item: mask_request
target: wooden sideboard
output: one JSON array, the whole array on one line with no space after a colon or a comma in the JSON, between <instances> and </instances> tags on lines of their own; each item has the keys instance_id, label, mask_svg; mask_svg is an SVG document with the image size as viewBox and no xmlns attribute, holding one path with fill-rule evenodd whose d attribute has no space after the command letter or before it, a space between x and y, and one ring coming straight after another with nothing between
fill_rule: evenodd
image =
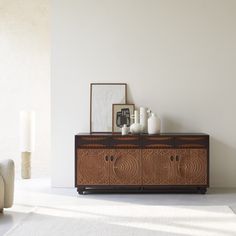
<instances>
[{"instance_id":1,"label":"wooden sideboard","mask_svg":"<svg viewBox=\"0 0 236 236\"><path fill-rule=\"evenodd\" d=\"M209 135L205 134L164 133L157 135L149 135L145 134L139 135L129 135L123 136L119 134L79 134L75 136L75 186L79 194L87 192L184 192L194 192L205 193L209 185Z\"/></svg>"}]
</instances>

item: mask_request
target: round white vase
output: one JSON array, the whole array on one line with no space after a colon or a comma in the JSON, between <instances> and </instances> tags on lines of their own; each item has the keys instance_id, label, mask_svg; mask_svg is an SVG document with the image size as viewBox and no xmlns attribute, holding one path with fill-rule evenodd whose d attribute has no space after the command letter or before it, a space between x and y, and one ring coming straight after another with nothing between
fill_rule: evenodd
<instances>
[{"instance_id":1,"label":"round white vase","mask_svg":"<svg viewBox=\"0 0 236 236\"><path fill-rule=\"evenodd\" d=\"M155 113L151 113L151 115L148 119L148 134L156 134L160 133L161 121L158 116L155 115Z\"/></svg>"},{"instance_id":2,"label":"round white vase","mask_svg":"<svg viewBox=\"0 0 236 236\"><path fill-rule=\"evenodd\" d=\"M142 132L143 128L141 124L137 123L133 123L130 127L130 132L133 134L138 134Z\"/></svg>"},{"instance_id":3,"label":"round white vase","mask_svg":"<svg viewBox=\"0 0 236 236\"><path fill-rule=\"evenodd\" d=\"M130 132L133 134L138 134L142 132L143 128L143 126L139 123L138 122L138 113L135 109L134 115L134 119L135 119L134 123L130 126Z\"/></svg>"}]
</instances>

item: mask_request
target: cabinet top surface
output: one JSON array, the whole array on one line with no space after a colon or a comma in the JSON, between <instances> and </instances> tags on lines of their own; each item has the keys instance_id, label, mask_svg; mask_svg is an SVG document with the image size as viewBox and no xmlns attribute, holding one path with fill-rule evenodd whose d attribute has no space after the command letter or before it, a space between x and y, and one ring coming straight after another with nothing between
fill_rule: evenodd
<instances>
[{"instance_id":1,"label":"cabinet top surface","mask_svg":"<svg viewBox=\"0 0 236 236\"><path fill-rule=\"evenodd\" d=\"M124 136L151 136L149 137L158 136L209 136L208 134L204 133L163 133L151 135L144 133L146 134L129 134ZM77 134L75 135L77 136L122 136L121 133L79 133Z\"/></svg>"}]
</instances>

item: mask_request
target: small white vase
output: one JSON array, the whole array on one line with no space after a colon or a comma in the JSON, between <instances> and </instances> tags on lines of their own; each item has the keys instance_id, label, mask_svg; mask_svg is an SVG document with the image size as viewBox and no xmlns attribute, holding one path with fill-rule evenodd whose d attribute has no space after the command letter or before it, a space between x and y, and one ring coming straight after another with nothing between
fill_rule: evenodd
<instances>
[{"instance_id":1,"label":"small white vase","mask_svg":"<svg viewBox=\"0 0 236 236\"><path fill-rule=\"evenodd\" d=\"M148 119L148 134L156 134L160 133L161 121L154 113L151 113L151 115Z\"/></svg>"},{"instance_id":2,"label":"small white vase","mask_svg":"<svg viewBox=\"0 0 236 236\"><path fill-rule=\"evenodd\" d=\"M126 124L124 124L121 130L122 131L122 135L127 135L129 132L129 126L128 128Z\"/></svg>"},{"instance_id":3,"label":"small white vase","mask_svg":"<svg viewBox=\"0 0 236 236\"><path fill-rule=\"evenodd\" d=\"M143 126L139 123L138 122L138 113L135 109L134 115L134 119L135 119L134 123L130 126L130 132L133 134L138 134L142 132L143 128Z\"/></svg>"}]
</instances>

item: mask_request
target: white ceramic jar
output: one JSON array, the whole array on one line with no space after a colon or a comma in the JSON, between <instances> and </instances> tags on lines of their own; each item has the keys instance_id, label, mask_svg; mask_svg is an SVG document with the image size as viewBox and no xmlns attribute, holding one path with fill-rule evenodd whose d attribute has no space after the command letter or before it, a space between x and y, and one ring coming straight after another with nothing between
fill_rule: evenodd
<instances>
[{"instance_id":1,"label":"white ceramic jar","mask_svg":"<svg viewBox=\"0 0 236 236\"><path fill-rule=\"evenodd\" d=\"M156 113L151 113L151 115L148 119L148 134L156 134L160 133L161 121L159 117L154 114Z\"/></svg>"}]
</instances>

